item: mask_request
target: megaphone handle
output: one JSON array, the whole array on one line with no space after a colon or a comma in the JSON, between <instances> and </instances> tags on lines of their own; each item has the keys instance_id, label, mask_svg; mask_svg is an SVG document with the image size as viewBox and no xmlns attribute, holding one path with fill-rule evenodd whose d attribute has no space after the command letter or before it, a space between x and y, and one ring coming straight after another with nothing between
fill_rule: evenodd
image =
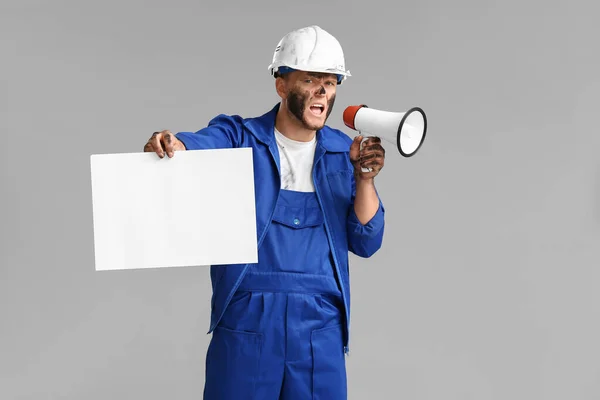
<instances>
[{"instance_id":1,"label":"megaphone handle","mask_svg":"<svg viewBox=\"0 0 600 400\"><path fill-rule=\"evenodd\" d=\"M363 135L363 139L362 138L360 146L360 150L361 152L363 148L363 144L369 137L365 135ZM362 172L368 173L366 172L372 172L372 169L370 168L365 168L361 167ZM359 135L362 135L362 134L359 130Z\"/></svg>"}]
</instances>

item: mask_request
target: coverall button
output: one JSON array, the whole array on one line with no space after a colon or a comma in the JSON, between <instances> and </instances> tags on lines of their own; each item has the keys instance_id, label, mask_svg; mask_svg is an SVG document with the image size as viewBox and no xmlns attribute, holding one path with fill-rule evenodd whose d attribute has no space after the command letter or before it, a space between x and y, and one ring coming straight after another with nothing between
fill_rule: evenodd
<instances>
[{"instance_id":1,"label":"coverall button","mask_svg":"<svg viewBox=\"0 0 600 400\"><path fill-rule=\"evenodd\" d=\"M300 222L298 218L295 218L293 221L295 225L299 225Z\"/></svg>"}]
</instances>

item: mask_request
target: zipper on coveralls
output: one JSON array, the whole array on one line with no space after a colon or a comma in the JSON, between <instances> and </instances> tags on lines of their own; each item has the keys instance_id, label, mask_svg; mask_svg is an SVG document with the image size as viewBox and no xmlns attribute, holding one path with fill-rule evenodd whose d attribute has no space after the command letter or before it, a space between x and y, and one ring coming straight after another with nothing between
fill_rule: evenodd
<instances>
[{"instance_id":1,"label":"zipper on coveralls","mask_svg":"<svg viewBox=\"0 0 600 400\"><path fill-rule=\"evenodd\" d=\"M338 279L340 280L340 284L346 317L346 328L348 336L347 341L349 344L350 336L350 330L349 311L347 305L346 299L346 295L339 268L335 248L329 226L328 221L327 215L320 196L318 186L316 182L315 176L316 172L316 168L313 168L313 183L315 187L315 191L320 205L323 211L326 230L328 234L328 238L332 251L333 258L336 271ZM349 346L345 345L344 348L344 354L349 354ZM321 159L324 153L319 156L319 157L315 162L315 167Z\"/></svg>"},{"instance_id":2,"label":"zipper on coveralls","mask_svg":"<svg viewBox=\"0 0 600 400\"><path fill-rule=\"evenodd\" d=\"M276 209L276 205L280 197L281 187L281 177L279 169L279 164L276 160L276 158L270 146L269 147L269 151L277 167L277 173L278 179L276 179L278 187L277 190L277 194L275 204L273 207L268 221L272 221L272 219ZM230 302L235 292L241 283L245 276L245 272L238 278L235 284L233 289L228 296L226 300L226 305ZM265 226L257 243L257 250L263 242L269 227L270 222L267 222ZM244 266L245 271L247 270L249 263ZM219 319L221 318L225 311L224 309Z\"/></svg>"}]
</instances>

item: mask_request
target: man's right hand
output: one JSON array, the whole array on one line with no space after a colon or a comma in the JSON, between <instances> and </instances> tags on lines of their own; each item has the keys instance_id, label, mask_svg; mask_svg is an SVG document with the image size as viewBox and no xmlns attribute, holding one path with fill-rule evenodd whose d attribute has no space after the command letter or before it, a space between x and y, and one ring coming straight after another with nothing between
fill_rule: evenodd
<instances>
[{"instance_id":1,"label":"man's right hand","mask_svg":"<svg viewBox=\"0 0 600 400\"><path fill-rule=\"evenodd\" d=\"M166 130L159 132L154 132L144 147L144 152L155 152L160 158L164 158L165 152L171 159L174 155L174 151L181 151L186 150L185 145L178 139L168 130Z\"/></svg>"}]
</instances>

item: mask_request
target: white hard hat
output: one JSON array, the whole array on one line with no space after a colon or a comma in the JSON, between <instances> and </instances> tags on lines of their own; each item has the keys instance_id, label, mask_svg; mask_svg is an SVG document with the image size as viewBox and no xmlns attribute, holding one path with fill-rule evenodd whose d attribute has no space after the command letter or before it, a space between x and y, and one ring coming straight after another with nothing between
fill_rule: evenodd
<instances>
[{"instance_id":1,"label":"white hard hat","mask_svg":"<svg viewBox=\"0 0 600 400\"><path fill-rule=\"evenodd\" d=\"M314 72L332 73L338 75L338 83L342 83L347 77L351 76L350 72L345 69L345 61L342 47L336 38L318 26L315 25L307 27L301 28L288 33L280 40L275 50L272 62L268 68L272 76L276 76L276 72L283 73L292 70L300 70Z\"/></svg>"}]
</instances>

